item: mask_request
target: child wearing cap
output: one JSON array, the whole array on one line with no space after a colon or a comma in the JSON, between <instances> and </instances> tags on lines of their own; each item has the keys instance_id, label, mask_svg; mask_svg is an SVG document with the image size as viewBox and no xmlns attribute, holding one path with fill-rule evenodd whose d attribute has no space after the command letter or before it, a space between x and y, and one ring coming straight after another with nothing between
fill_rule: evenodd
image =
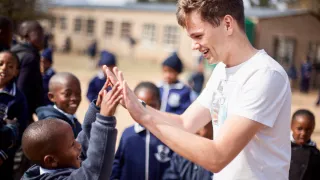
<instances>
[{"instance_id":1,"label":"child wearing cap","mask_svg":"<svg viewBox=\"0 0 320 180\"><path fill-rule=\"evenodd\" d=\"M97 75L90 81L87 93L87 97L90 102L97 98L97 96L101 88L102 88L106 81L106 77L103 72L103 68L102 70L103 65L107 65L110 70L111 70L116 66L117 62L115 55L104 50L104 51L101 52L100 56L100 60L98 64L98 65L100 69Z\"/></svg>"},{"instance_id":2,"label":"child wearing cap","mask_svg":"<svg viewBox=\"0 0 320 180\"><path fill-rule=\"evenodd\" d=\"M191 89L186 85L180 81L179 81L178 77L180 73L182 73L183 69L183 65L181 61L176 52L175 52L165 60L162 64L163 78L165 79L161 83L159 87L161 95L161 111L163 111L177 114L181 114L188 108L191 103Z\"/></svg>"},{"instance_id":3,"label":"child wearing cap","mask_svg":"<svg viewBox=\"0 0 320 180\"><path fill-rule=\"evenodd\" d=\"M49 82L52 76L54 76L56 72L54 70L52 67L53 59L53 52L51 48L47 48L42 52L41 56L40 65L40 69L42 74L42 78L44 93L44 105L53 105L53 103L49 100L48 96L49 88Z\"/></svg>"}]
</instances>

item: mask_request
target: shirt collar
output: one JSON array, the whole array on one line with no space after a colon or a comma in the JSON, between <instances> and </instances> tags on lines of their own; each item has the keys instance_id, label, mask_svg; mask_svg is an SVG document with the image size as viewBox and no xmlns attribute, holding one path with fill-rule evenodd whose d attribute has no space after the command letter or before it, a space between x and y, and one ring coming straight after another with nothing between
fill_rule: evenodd
<instances>
[{"instance_id":1,"label":"shirt collar","mask_svg":"<svg viewBox=\"0 0 320 180\"><path fill-rule=\"evenodd\" d=\"M4 93L9 95L14 96L16 95L16 84L15 83L11 83L2 90L0 90L0 93Z\"/></svg>"},{"instance_id":2,"label":"shirt collar","mask_svg":"<svg viewBox=\"0 0 320 180\"><path fill-rule=\"evenodd\" d=\"M50 174L54 173L58 170L51 169L47 169L40 167L40 175L47 173Z\"/></svg>"},{"instance_id":3,"label":"shirt collar","mask_svg":"<svg viewBox=\"0 0 320 180\"><path fill-rule=\"evenodd\" d=\"M105 76L102 70L101 70L97 73L97 77L102 80L106 79L105 78Z\"/></svg>"},{"instance_id":4,"label":"shirt collar","mask_svg":"<svg viewBox=\"0 0 320 180\"><path fill-rule=\"evenodd\" d=\"M134 131L137 133L143 132L145 129L144 127L137 123L135 123L134 126Z\"/></svg>"},{"instance_id":5,"label":"shirt collar","mask_svg":"<svg viewBox=\"0 0 320 180\"><path fill-rule=\"evenodd\" d=\"M73 114L74 115L66 113L60 109L55 105L53 107L60 112L65 115L74 123L75 123L74 121L74 117L75 118L77 117Z\"/></svg>"}]
</instances>

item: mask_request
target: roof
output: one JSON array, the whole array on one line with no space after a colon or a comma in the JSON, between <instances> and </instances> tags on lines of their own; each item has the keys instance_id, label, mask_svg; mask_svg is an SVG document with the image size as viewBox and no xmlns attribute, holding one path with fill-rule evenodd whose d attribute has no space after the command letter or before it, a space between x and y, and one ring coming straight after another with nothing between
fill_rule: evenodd
<instances>
[{"instance_id":1,"label":"roof","mask_svg":"<svg viewBox=\"0 0 320 180\"><path fill-rule=\"evenodd\" d=\"M76 8L95 9L107 9L124 10L141 11L145 11L168 12L175 12L176 10L176 5L171 3L129 3L121 5L95 5L89 4L84 0L75 0L77 1L67 3L67 2L60 1L50 5L51 8L58 7ZM245 16L248 17L261 19L259 18L272 18L289 16L300 15L309 13L309 11L304 9L291 9L281 10L269 8L263 8L253 7L255 8L251 8L245 9Z\"/></svg>"}]
</instances>

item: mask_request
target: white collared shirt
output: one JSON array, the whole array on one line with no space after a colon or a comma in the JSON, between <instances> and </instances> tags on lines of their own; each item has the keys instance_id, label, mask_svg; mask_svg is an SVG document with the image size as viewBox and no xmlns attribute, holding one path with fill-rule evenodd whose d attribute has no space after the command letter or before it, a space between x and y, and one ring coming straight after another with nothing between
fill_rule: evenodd
<instances>
[{"instance_id":1,"label":"white collared shirt","mask_svg":"<svg viewBox=\"0 0 320 180\"><path fill-rule=\"evenodd\" d=\"M40 175L45 174L46 173L51 174L56 172L56 170L52 169L47 169L40 167Z\"/></svg>"},{"instance_id":2,"label":"white collared shirt","mask_svg":"<svg viewBox=\"0 0 320 180\"><path fill-rule=\"evenodd\" d=\"M74 123L74 118L75 118L77 117L73 114L74 115L66 113L60 109L56 106L56 105L52 106L60 112L67 116L72 122L74 125L75 121Z\"/></svg>"}]
</instances>

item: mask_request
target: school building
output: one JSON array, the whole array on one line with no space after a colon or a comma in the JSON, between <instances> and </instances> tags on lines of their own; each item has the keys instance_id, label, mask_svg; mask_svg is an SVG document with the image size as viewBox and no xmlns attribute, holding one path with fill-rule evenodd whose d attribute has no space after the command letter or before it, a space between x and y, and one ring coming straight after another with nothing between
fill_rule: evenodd
<instances>
[{"instance_id":1,"label":"school building","mask_svg":"<svg viewBox=\"0 0 320 180\"><path fill-rule=\"evenodd\" d=\"M55 42L58 48L62 47L66 38L70 36L73 51L84 51L92 41L93 39L97 39L99 49L106 49L116 54L129 60L132 59L156 61L160 62L172 52L176 50L187 66L191 67L200 54L191 50L191 40L186 33L177 23L175 12L177 7L173 4L152 4L133 3L120 6L90 6L78 4L79 5L51 5L48 10L55 17L50 24L50 28L55 37ZM260 8L253 8L249 9L245 9L246 21L246 32L250 40L255 47L260 49L264 49L287 69L293 63L300 67L300 63L305 60L307 55L311 57L314 63L320 63L320 21L318 16L311 11L302 9L290 9L281 11L276 9ZM135 46L131 46L128 37L135 39L137 43Z\"/></svg>"}]
</instances>

